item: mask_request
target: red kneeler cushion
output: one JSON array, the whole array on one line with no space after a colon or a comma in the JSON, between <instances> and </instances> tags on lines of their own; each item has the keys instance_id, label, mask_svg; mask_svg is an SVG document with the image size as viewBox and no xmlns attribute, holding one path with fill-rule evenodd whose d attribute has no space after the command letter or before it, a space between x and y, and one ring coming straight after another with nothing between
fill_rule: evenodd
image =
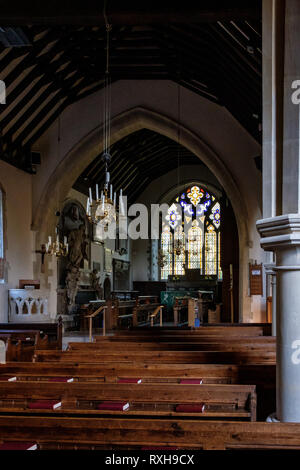
<instances>
[{"instance_id":1,"label":"red kneeler cushion","mask_svg":"<svg viewBox=\"0 0 300 470\"><path fill-rule=\"evenodd\" d=\"M61 402L57 401L59 400L38 400L28 403L28 408L31 409L54 409L54 406Z\"/></svg>"},{"instance_id":2,"label":"red kneeler cushion","mask_svg":"<svg viewBox=\"0 0 300 470\"><path fill-rule=\"evenodd\" d=\"M31 442L11 441L7 441L0 444L0 450L35 450L37 449L37 445L36 442Z\"/></svg>"},{"instance_id":3,"label":"red kneeler cushion","mask_svg":"<svg viewBox=\"0 0 300 470\"><path fill-rule=\"evenodd\" d=\"M129 408L129 404L126 402L121 402L105 401L107 402L103 402L97 405L97 409L102 410L120 411L124 411Z\"/></svg>"},{"instance_id":4,"label":"red kneeler cushion","mask_svg":"<svg viewBox=\"0 0 300 470\"><path fill-rule=\"evenodd\" d=\"M190 412L192 413L197 412L201 413L204 412L205 406L204 402L199 404L183 404L177 405L175 409L177 413L178 412Z\"/></svg>"},{"instance_id":5,"label":"red kneeler cushion","mask_svg":"<svg viewBox=\"0 0 300 470\"><path fill-rule=\"evenodd\" d=\"M202 384L203 380L201 379L182 379L180 382L180 384Z\"/></svg>"}]
</instances>

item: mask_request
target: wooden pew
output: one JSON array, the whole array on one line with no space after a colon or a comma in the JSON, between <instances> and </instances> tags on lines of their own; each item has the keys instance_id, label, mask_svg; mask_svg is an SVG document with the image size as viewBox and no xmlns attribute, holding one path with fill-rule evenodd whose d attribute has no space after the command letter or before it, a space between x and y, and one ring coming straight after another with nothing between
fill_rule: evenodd
<instances>
[{"instance_id":1,"label":"wooden pew","mask_svg":"<svg viewBox=\"0 0 300 470\"><path fill-rule=\"evenodd\" d=\"M130 406L125 415L150 417L168 416L196 416L200 419L205 419L215 417L223 419L228 418L256 421L256 396L255 385L226 385L220 384L198 385L170 384L161 384L95 383L91 382L87 383L74 382L70 383L43 382L39 381L24 382L20 381L10 382L0 382L0 414L11 412L25 413L80 414L87 413L91 415L108 414L114 416L125 412L106 410L98 410L96 405L104 401L129 402ZM46 400L54 400L62 403L61 408L47 410L39 409L32 410L28 408L28 403L34 400ZM191 408L187 410L176 411L176 406L183 404L191 406L202 404L206 404L204 412L200 413Z\"/></svg>"},{"instance_id":2,"label":"wooden pew","mask_svg":"<svg viewBox=\"0 0 300 470\"><path fill-rule=\"evenodd\" d=\"M276 338L271 336L261 336L257 337L251 336L235 336L231 337L225 336L223 337L218 335L214 336L210 335L206 336L203 335L199 336L187 336L189 335L181 336L177 335L159 336L155 335L151 336L117 335L112 336L112 335L104 337L96 335L94 338L93 344L97 343L108 344L115 344L119 342L133 343L143 342L144 344L151 343L161 344L162 345L168 343L187 344L191 343L192 344L213 343L218 342L237 344L241 343L264 344L276 344Z\"/></svg>"},{"instance_id":3,"label":"wooden pew","mask_svg":"<svg viewBox=\"0 0 300 470\"><path fill-rule=\"evenodd\" d=\"M106 364L88 363L84 364L76 363L34 362L30 363L24 362L8 362L5 364L0 364L0 375L11 375L19 377L23 380L32 379L37 380L42 378L62 376L61 377L71 376L78 380L83 380L115 382L120 378L129 377L141 377L144 382L154 383L159 382L179 383L180 380L187 379L202 378L204 383L217 383L258 384L271 387L275 386L276 372L276 365L243 365L221 364L162 364L158 363L154 364L136 363L132 366L127 364Z\"/></svg>"},{"instance_id":4,"label":"wooden pew","mask_svg":"<svg viewBox=\"0 0 300 470\"><path fill-rule=\"evenodd\" d=\"M138 325L139 323L143 323L150 322L150 318L152 314L157 313L159 307L161 310L163 307L157 300L157 296L141 296L136 298L136 303L133 309L132 326L134 327ZM162 327L162 316L161 318L160 324ZM152 324L153 327L153 321Z\"/></svg>"},{"instance_id":5,"label":"wooden pew","mask_svg":"<svg viewBox=\"0 0 300 470\"><path fill-rule=\"evenodd\" d=\"M69 342L67 350L70 351L113 351L191 351L258 351L268 351L276 353L276 345L272 337L272 341L253 342L250 340L246 341L242 340L233 342L215 339L214 342L210 341L190 343L192 342L183 343L178 341L174 342L165 342L161 343L157 342L137 342L115 341L100 341L93 343Z\"/></svg>"},{"instance_id":6,"label":"wooden pew","mask_svg":"<svg viewBox=\"0 0 300 470\"><path fill-rule=\"evenodd\" d=\"M6 348L6 361L32 361L33 356L35 351L35 343L36 339L28 337L28 341L25 337L22 341L22 338L17 339L14 335L12 338L12 335L7 333L5 334L1 333L0 336L0 340L4 341Z\"/></svg>"},{"instance_id":7,"label":"wooden pew","mask_svg":"<svg viewBox=\"0 0 300 470\"><path fill-rule=\"evenodd\" d=\"M28 333L29 334L33 332L39 332L40 338L42 339L47 337L47 349L53 348L62 349L62 319L60 316L56 323L0 323L0 332L4 334L12 332L15 334L23 332L24 334Z\"/></svg>"},{"instance_id":8,"label":"wooden pew","mask_svg":"<svg viewBox=\"0 0 300 470\"><path fill-rule=\"evenodd\" d=\"M42 337L39 330L35 330L25 329L26 330L19 329L15 330L9 328L0 330L0 340L4 341L6 345L6 361L32 361L33 356L36 349L40 350L44 349L48 350L53 348L54 342L49 343L48 335L45 335Z\"/></svg>"},{"instance_id":9,"label":"wooden pew","mask_svg":"<svg viewBox=\"0 0 300 470\"><path fill-rule=\"evenodd\" d=\"M188 321L188 297L174 297L173 308L174 322L174 326L178 326L178 323L183 323Z\"/></svg>"},{"instance_id":10,"label":"wooden pew","mask_svg":"<svg viewBox=\"0 0 300 470\"><path fill-rule=\"evenodd\" d=\"M188 336L198 336L202 335L207 336L211 335L216 336L264 336L266 331L264 326L261 326L249 324L251 326L246 326L246 324L237 324L233 326L229 323L228 326L212 324L211 327L207 325L192 329L186 328L174 328L156 327L155 334L161 336L169 335ZM141 336L148 336L154 334L154 330L147 328L140 328L132 328L128 330L116 331L114 335L131 335L133 334Z\"/></svg>"},{"instance_id":11,"label":"wooden pew","mask_svg":"<svg viewBox=\"0 0 300 470\"><path fill-rule=\"evenodd\" d=\"M257 397L257 415L259 420L264 420L276 407L276 365L268 365L196 364L163 364L157 363L153 364L137 363L130 364L124 363L116 363L96 364L90 363L82 364L46 362L22 363L12 363L0 364L0 380L2 375L16 377L17 380L29 381L34 380L46 381L53 377L73 377L74 381L85 382L103 382L114 383L123 378L141 378L143 383L178 383L185 379L202 379L203 384L245 384L256 385Z\"/></svg>"},{"instance_id":12,"label":"wooden pew","mask_svg":"<svg viewBox=\"0 0 300 470\"><path fill-rule=\"evenodd\" d=\"M128 326L132 325L133 308L137 305L135 300L129 300L125 301L117 299L111 301L108 309L109 315L112 318L111 327L113 330L119 328L125 325Z\"/></svg>"},{"instance_id":13,"label":"wooden pew","mask_svg":"<svg viewBox=\"0 0 300 470\"><path fill-rule=\"evenodd\" d=\"M0 417L0 430L1 440L20 441L24 440L37 441L40 450L79 449L131 450L162 446L188 450L250 450L254 449L291 450L300 450L300 424L289 423L232 422L176 419L157 419L153 420L117 418L116 419L79 417L74 418L66 417L10 416Z\"/></svg>"},{"instance_id":14,"label":"wooden pew","mask_svg":"<svg viewBox=\"0 0 300 470\"><path fill-rule=\"evenodd\" d=\"M99 351L88 352L82 351L35 351L33 362L47 362L51 361L64 362L87 363L96 362L100 363L113 362L125 362L133 364L136 362L155 363L159 362L164 363L188 363L199 364L203 363L228 364L275 364L276 360L276 353L272 351L251 351L253 350L245 351L172 351L132 351L127 352Z\"/></svg>"}]
</instances>

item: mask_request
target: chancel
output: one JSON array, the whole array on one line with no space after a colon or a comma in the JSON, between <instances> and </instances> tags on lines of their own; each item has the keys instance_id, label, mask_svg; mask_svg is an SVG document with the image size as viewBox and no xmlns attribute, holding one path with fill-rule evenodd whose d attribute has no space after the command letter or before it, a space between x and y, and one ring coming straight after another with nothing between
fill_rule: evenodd
<instances>
[{"instance_id":1,"label":"chancel","mask_svg":"<svg viewBox=\"0 0 300 470\"><path fill-rule=\"evenodd\" d=\"M191 3L153 2L87 1L67 8L63 4L13 0L1 2L0 42L0 449L75 450L206 450L300 449L300 370L299 365L300 319L299 203L300 171L299 164L300 2L296 0L232 0ZM115 452L113 463L125 463Z\"/></svg>"}]
</instances>

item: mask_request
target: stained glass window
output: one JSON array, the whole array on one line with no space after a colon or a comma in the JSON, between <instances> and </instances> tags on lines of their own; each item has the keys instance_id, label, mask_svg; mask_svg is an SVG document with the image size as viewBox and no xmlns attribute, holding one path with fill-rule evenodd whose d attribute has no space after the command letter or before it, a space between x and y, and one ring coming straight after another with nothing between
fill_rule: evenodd
<instances>
[{"instance_id":1,"label":"stained glass window","mask_svg":"<svg viewBox=\"0 0 300 470\"><path fill-rule=\"evenodd\" d=\"M218 279L221 280L223 279L223 275L221 267L221 234L219 231L218 236Z\"/></svg>"},{"instance_id":2,"label":"stained glass window","mask_svg":"<svg viewBox=\"0 0 300 470\"><path fill-rule=\"evenodd\" d=\"M217 273L217 236L214 227L210 224L207 229L207 231L205 235L205 274L210 275L216 275Z\"/></svg>"},{"instance_id":3,"label":"stained glass window","mask_svg":"<svg viewBox=\"0 0 300 470\"><path fill-rule=\"evenodd\" d=\"M188 269L198 269L202 272L202 246L203 242L202 231L197 220L194 220L191 227L188 232Z\"/></svg>"},{"instance_id":4,"label":"stained glass window","mask_svg":"<svg viewBox=\"0 0 300 470\"><path fill-rule=\"evenodd\" d=\"M171 204L163 224L169 230L163 229L161 240L161 250L165 255L164 260L164 265L161 269L161 279L167 279L169 275L185 275L185 266L189 269L194 269L199 270L200 274L211 275L216 275L218 279L222 279L222 274L220 260L220 252L221 206L215 195L211 193L204 187L193 185L177 196ZM181 205L182 212L179 210Z\"/></svg>"},{"instance_id":5,"label":"stained glass window","mask_svg":"<svg viewBox=\"0 0 300 470\"><path fill-rule=\"evenodd\" d=\"M180 227L174 231L174 274L177 275L184 275L185 273L184 265L185 263L185 252L184 235L182 227Z\"/></svg>"},{"instance_id":6,"label":"stained glass window","mask_svg":"<svg viewBox=\"0 0 300 470\"><path fill-rule=\"evenodd\" d=\"M161 248L163 256L164 265L161 269L161 279L166 279L167 280L169 275L172 275L172 254L173 236L169 228L165 227L161 235Z\"/></svg>"}]
</instances>

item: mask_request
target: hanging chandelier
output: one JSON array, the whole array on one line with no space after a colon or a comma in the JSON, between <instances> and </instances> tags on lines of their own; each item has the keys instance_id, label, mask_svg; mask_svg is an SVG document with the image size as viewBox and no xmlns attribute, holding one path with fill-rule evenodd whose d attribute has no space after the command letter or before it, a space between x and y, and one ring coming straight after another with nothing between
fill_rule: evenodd
<instances>
[{"instance_id":1,"label":"hanging chandelier","mask_svg":"<svg viewBox=\"0 0 300 470\"><path fill-rule=\"evenodd\" d=\"M171 249L172 253L173 253L177 256L179 256L183 253L184 249L184 245L182 241L183 240L176 240L175 239L173 248Z\"/></svg>"},{"instance_id":2,"label":"hanging chandelier","mask_svg":"<svg viewBox=\"0 0 300 470\"><path fill-rule=\"evenodd\" d=\"M167 264L166 256L163 251L164 250L160 249L158 251L157 262L159 267L162 268Z\"/></svg>"},{"instance_id":3,"label":"hanging chandelier","mask_svg":"<svg viewBox=\"0 0 300 470\"><path fill-rule=\"evenodd\" d=\"M100 224L107 230L108 225L117 219L117 214L125 215L124 205L123 200L122 189L120 189L119 200L119 209L117 206L117 197L116 192L113 192L113 187L110 183L110 174L108 170L108 166L111 160L110 149L110 135L111 105L111 82L109 70L109 34L112 28L111 24L108 24L106 15L104 9L104 13L106 28L106 67L104 85L104 131L102 160L105 167L105 182L99 198L99 187L96 183L95 192L95 201L93 198L93 192L91 186L89 189L89 196L87 200L86 213L90 222L97 225Z\"/></svg>"},{"instance_id":4,"label":"hanging chandelier","mask_svg":"<svg viewBox=\"0 0 300 470\"><path fill-rule=\"evenodd\" d=\"M180 157L180 86L178 82L177 92L178 91L177 97L178 113L178 131L177 154L177 188L179 191L179 187L180 175L179 177L180 169L180 161L179 163ZM179 226L174 232L174 243L172 247L171 246L170 254L174 254L176 256L180 256L185 253L184 252L185 249L183 240L179 237L181 228ZM176 220L180 220L182 218L177 216ZM172 212L177 212L176 209ZM174 216L173 214L173 218L174 220ZM179 195L178 198L179 200ZM176 236L177 233L177 238Z\"/></svg>"},{"instance_id":5,"label":"hanging chandelier","mask_svg":"<svg viewBox=\"0 0 300 470\"><path fill-rule=\"evenodd\" d=\"M58 227L56 227L56 236L54 241L52 243L52 237L50 236L48 237L48 241L45 246L46 252L44 253L51 255L53 255L57 257L64 257L68 255L68 247L67 238L65 235L62 243L60 240Z\"/></svg>"}]
</instances>

